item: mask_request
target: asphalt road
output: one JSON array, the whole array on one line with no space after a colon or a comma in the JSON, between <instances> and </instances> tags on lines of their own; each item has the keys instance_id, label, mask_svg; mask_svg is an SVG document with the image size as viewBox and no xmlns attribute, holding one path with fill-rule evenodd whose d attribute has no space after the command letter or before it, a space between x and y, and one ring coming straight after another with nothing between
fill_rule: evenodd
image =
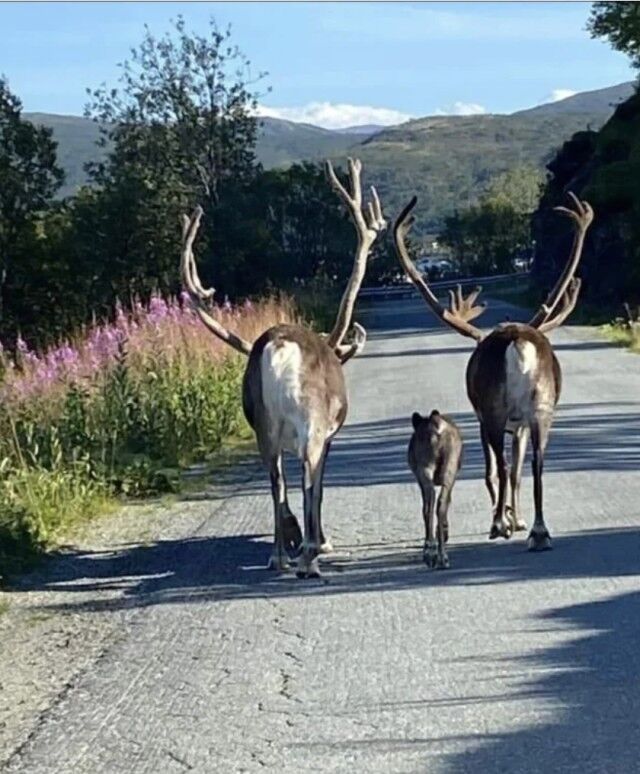
<instances>
[{"instance_id":1,"label":"asphalt road","mask_svg":"<svg viewBox=\"0 0 640 774\"><path fill-rule=\"evenodd\" d=\"M266 476L252 477L183 537L132 549L106 565L83 555L69 577L56 579L60 605L68 612L92 607L103 616L120 616L119 637L44 713L26 744L11 758L7 771L33 774L149 772L541 772L640 772L640 358L610 346L585 329L565 328L553 336L566 381L548 451L545 478L546 517L554 539L553 552L528 554L522 532L508 542L488 542L490 512L477 427L462 386L470 345L455 333L436 327L419 302L387 302L368 318L369 341L363 355L348 365L351 413L332 450L327 467L324 522L337 551L323 563L324 580L302 581L266 572L272 515ZM465 460L451 508L450 570L428 570L421 561L422 529L419 493L405 464L411 411L436 408L455 416L465 437ZM85 592L108 583L121 585L123 594L102 605ZM532 518L531 478L527 462L523 492L526 518ZM494 320L517 314L503 304L494 304Z\"/></svg>"}]
</instances>

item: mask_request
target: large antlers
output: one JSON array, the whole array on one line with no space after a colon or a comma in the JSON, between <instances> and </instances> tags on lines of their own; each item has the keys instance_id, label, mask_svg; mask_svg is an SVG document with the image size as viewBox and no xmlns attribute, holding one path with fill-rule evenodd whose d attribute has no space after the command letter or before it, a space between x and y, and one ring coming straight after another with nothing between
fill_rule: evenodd
<instances>
[{"instance_id":1,"label":"large antlers","mask_svg":"<svg viewBox=\"0 0 640 774\"><path fill-rule=\"evenodd\" d=\"M356 299L365 273L368 254L376 238L386 227L379 198L375 188L371 187L372 201L367 203L367 218L363 215L362 208L361 175L361 161L349 158L348 162L351 192L347 191L337 177L330 161L326 161L326 173L331 186L347 206L356 229L358 240L352 272L348 283L342 297L334 326L327 339L327 344L334 349L339 348L350 326ZM353 356L360 349L356 348L349 357ZM356 337L361 339L361 333L357 330Z\"/></svg>"},{"instance_id":2,"label":"large antlers","mask_svg":"<svg viewBox=\"0 0 640 774\"><path fill-rule=\"evenodd\" d=\"M575 275L582 253L586 233L593 220L594 214L592 208L587 202L579 200L573 193L568 192L573 208L558 206L553 209L574 221L575 233L570 255L566 265L561 275L545 301L529 323L532 327L537 328L542 332L547 332L560 325L569 315L575 307L580 289L580 280Z\"/></svg>"},{"instance_id":3,"label":"large antlers","mask_svg":"<svg viewBox=\"0 0 640 774\"><path fill-rule=\"evenodd\" d=\"M202 285L198 275L192 248L200 223L203 212L201 207L197 207L191 218L183 214L182 246L180 267L183 285L189 296L198 315L207 328L219 338L241 353L248 355L251 351L251 345L239 336L229 331L210 315L206 308L207 302L214 296L214 288L205 289Z\"/></svg>"},{"instance_id":4,"label":"large antlers","mask_svg":"<svg viewBox=\"0 0 640 774\"><path fill-rule=\"evenodd\" d=\"M479 286L465 298L459 285L455 291L450 291L450 309L443 307L421 274L415 266L409 255L405 239L414 221L411 213L418 201L415 195L398 216L394 225L394 242L400 263L431 309L437 316L455 330L461 334L479 341L482 337L482 332L470 323L484 311L485 305L475 303L481 291Z\"/></svg>"}]
</instances>

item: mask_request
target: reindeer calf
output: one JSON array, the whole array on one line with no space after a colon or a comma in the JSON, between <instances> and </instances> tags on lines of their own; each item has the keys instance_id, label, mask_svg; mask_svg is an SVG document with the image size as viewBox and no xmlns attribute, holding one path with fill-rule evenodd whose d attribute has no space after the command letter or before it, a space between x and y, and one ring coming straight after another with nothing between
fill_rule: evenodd
<instances>
[{"instance_id":1,"label":"reindeer calf","mask_svg":"<svg viewBox=\"0 0 640 774\"><path fill-rule=\"evenodd\" d=\"M449 560L445 548L448 538L448 510L456 477L461 466L462 450L462 437L455 423L449 418L434 410L429 417L424 417L416 412L411 416L414 429L408 448L408 463L420 487L423 501L423 515L425 526L425 540L423 552L423 558L428 567L443 569L449 567ZM441 487L437 503L437 548L434 533L434 511L436 500L436 485Z\"/></svg>"}]
</instances>

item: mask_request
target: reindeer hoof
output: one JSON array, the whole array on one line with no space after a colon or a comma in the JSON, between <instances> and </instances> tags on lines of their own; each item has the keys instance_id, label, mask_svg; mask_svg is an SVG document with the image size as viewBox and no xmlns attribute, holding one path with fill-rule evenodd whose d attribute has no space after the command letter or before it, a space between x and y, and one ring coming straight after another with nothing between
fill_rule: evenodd
<instances>
[{"instance_id":1,"label":"reindeer hoof","mask_svg":"<svg viewBox=\"0 0 640 774\"><path fill-rule=\"evenodd\" d=\"M317 557L310 559L302 555L298 560L296 573L297 579L307 579L320 578L321 574Z\"/></svg>"},{"instance_id":2,"label":"reindeer hoof","mask_svg":"<svg viewBox=\"0 0 640 774\"><path fill-rule=\"evenodd\" d=\"M511 507L507 507L507 516L511 524L513 532L520 531L524 531L527 527L526 523L523 519L516 516L515 513Z\"/></svg>"},{"instance_id":3,"label":"reindeer hoof","mask_svg":"<svg viewBox=\"0 0 640 774\"><path fill-rule=\"evenodd\" d=\"M552 547L551 538L549 532L544 528L541 530L536 531L532 528L527 540L527 547L529 551L539 551L550 550Z\"/></svg>"},{"instance_id":4,"label":"reindeer hoof","mask_svg":"<svg viewBox=\"0 0 640 774\"><path fill-rule=\"evenodd\" d=\"M447 554L443 552L442 554L438 554L436 558L435 568L440 570L445 569L449 569L450 565L449 559Z\"/></svg>"},{"instance_id":5,"label":"reindeer hoof","mask_svg":"<svg viewBox=\"0 0 640 774\"><path fill-rule=\"evenodd\" d=\"M427 567L432 569L436 567L437 559L437 550L436 545L425 544L423 551L423 560Z\"/></svg>"},{"instance_id":6,"label":"reindeer hoof","mask_svg":"<svg viewBox=\"0 0 640 774\"><path fill-rule=\"evenodd\" d=\"M507 539L510 539L512 535L512 525L503 519L502 521L493 521L489 535L489 540L494 540L500 537Z\"/></svg>"},{"instance_id":7,"label":"reindeer hoof","mask_svg":"<svg viewBox=\"0 0 640 774\"><path fill-rule=\"evenodd\" d=\"M288 570L290 566L288 559L284 556L279 556L274 553L269 559L267 565L267 569L272 571L283 572Z\"/></svg>"}]
</instances>

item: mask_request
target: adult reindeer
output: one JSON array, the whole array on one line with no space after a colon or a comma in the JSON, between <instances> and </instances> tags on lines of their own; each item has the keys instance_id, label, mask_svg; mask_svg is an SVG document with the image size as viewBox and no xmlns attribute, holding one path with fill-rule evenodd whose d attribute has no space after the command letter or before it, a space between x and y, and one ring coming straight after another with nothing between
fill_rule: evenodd
<instances>
[{"instance_id":1,"label":"adult reindeer","mask_svg":"<svg viewBox=\"0 0 640 774\"><path fill-rule=\"evenodd\" d=\"M566 265L555 286L529 323L502 323L486 336L470 322L484 311L485 305L475 304L481 289L477 288L465 298L459 286L451 295L449 308L443 307L409 257L405 237L414 219L411 213L417 201L415 196L399 215L394 226L394 240L400 263L431 309L439 318L460 334L478 343L468 363L466 374L467 394L479 420L486 467L485 479L494 511L489 538L509 538L514 530L526 529L526 525L520 516L519 497L521 473L529 435L532 440L535 519L527 541L530 551L551 548L551 539L544 521L542 487L543 459L554 412L561 391L561 368L545 334L563 323L576 306L581 282L575 275L580 260L586 232L593 219L593 212L589 204L570 194L573 208L555 207L556 211L572 219L575 229L573 245ZM513 433L513 448L510 472L504 457L504 432ZM506 504L508 478L511 484L511 505Z\"/></svg>"},{"instance_id":2,"label":"adult reindeer","mask_svg":"<svg viewBox=\"0 0 640 774\"><path fill-rule=\"evenodd\" d=\"M319 576L318 553L331 547L324 539L321 521L321 509L324 465L331 441L346 419L348 404L342 365L364 348L366 331L355 322L353 343L345 345L344 340L350 327L356 298L364 276L368 256L377 235L387 227L375 187L364 217L362 210L361 165L358 160L349 159L350 192L340 183L329 161L325 165L330 185L347 206L357 232L357 244L352 272L341 301L333 329L328 335L318 334L301 325L280 324L266 330L252 345L222 326L207 310L207 301L215 294L213 289L205 290L199 280L192 249L202 213L199 207L190 219L184 215L181 272L183 284L201 320L211 332L248 358L243 380L242 397L244 413L255 434L262 459L269 472L274 506L274 546L268 567L279 570L288 568L287 548L300 548L301 535L297 520L289 508L282 459L283 450L295 452L303 463L304 539L297 563L297 575L302 578Z\"/></svg>"}]
</instances>

